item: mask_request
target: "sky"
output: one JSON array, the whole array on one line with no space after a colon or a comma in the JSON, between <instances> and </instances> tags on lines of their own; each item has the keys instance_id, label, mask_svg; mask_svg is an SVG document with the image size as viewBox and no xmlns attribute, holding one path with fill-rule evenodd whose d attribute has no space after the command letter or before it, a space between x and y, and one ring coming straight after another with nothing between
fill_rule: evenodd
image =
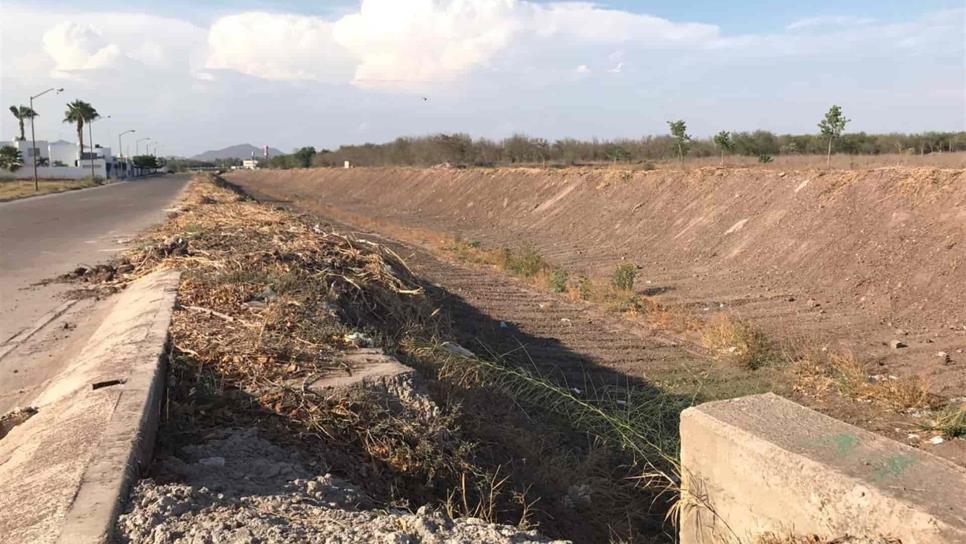
<instances>
[{"instance_id":1,"label":"sky","mask_svg":"<svg viewBox=\"0 0 966 544\"><path fill-rule=\"evenodd\" d=\"M50 87L66 89L35 99L37 139L75 141L74 128L61 122L66 102L77 98L90 102L104 117L93 125L95 143L116 148L118 132L134 129L137 135L125 135L125 146L149 137L162 154L185 156L242 142L288 150L308 144L320 148L443 132L461 132L494 139L520 133L547 138L633 138L666 132L668 120L685 119L693 136L706 136L720 130L765 130L810 134L829 105L839 104L851 120L847 131L900 132L966 129L966 8L961 0L816 0L809 2L738 0L557 2L516 0L186 1L107 0L78 9L76 2L4 0L0 6L0 138L9 139L20 130L7 109Z\"/></svg>"}]
</instances>

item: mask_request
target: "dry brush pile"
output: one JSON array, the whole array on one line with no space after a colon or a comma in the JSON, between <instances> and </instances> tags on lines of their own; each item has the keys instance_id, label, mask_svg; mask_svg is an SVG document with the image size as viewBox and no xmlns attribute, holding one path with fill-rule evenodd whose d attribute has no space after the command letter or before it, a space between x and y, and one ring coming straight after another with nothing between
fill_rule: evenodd
<instances>
[{"instance_id":1,"label":"dry brush pile","mask_svg":"<svg viewBox=\"0 0 966 544\"><path fill-rule=\"evenodd\" d=\"M173 350L169 375L170 389L160 447L174 450L219 428L257 426L278 442L295 447L364 485L366 491L385 501L404 501L407 497L434 496L450 489L443 483L468 469L467 446L451 431L452 415L446 411L427 413L400 408L373 393L360 391L335 399L322 398L303 387L307 380L345 371L343 351L365 344L388 344L413 330L434 330L433 308L403 261L388 248L324 230L305 217L259 204L216 184L214 178L191 185L178 211L165 224L145 235L140 246L108 265L74 271L71 276L87 283L87 293L111 292L156 269L181 269L182 280L171 330Z\"/></svg>"}]
</instances>

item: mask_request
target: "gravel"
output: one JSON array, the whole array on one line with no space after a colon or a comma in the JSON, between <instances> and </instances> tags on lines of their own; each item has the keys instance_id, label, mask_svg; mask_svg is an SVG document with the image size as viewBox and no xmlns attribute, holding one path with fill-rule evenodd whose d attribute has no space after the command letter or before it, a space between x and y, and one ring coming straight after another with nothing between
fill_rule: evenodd
<instances>
[{"instance_id":1,"label":"gravel","mask_svg":"<svg viewBox=\"0 0 966 544\"><path fill-rule=\"evenodd\" d=\"M178 457L170 456L159 460L158 479L175 483L159 483L150 479L141 480L133 489L127 510L118 520L119 542L163 544L257 544L302 542L307 543L539 543L554 542L535 533L471 518L450 519L443 513L423 506L416 513L400 510L373 509L368 498L350 484L329 474L312 475L294 454L261 438L251 429L234 429L201 445L184 447Z\"/></svg>"}]
</instances>

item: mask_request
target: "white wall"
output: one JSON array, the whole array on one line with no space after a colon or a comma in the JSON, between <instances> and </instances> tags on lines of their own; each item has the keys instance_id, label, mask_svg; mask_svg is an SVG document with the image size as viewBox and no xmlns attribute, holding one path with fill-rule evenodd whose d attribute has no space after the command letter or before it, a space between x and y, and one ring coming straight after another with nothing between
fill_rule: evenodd
<instances>
[{"instance_id":1,"label":"white wall","mask_svg":"<svg viewBox=\"0 0 966 544\"><path fill-rule=\"evenodd\" d=\"M45 179L80 179L91 176L91 169L88 161L85 161L85 167L38 167L37 172L38 178ZM0 170L0 177L8 179L33 179L33 168L32 164L28 164L13 173L6 171ZM106 170L104 161L100 160L96 160L94 164L94 174L99 177L106 178Z\"/></svg>"},{"instance_id":2,"label":"white wall","mask_svg":"<svg viewBox=\"0 0 966 544\"><path fill-rule=\"evenodd\" d=\"M3 143L2 145L15 147L20 151L25 164L32 164L31 146L32 142L29 140L19 141L21 140L15 140L8 143ZM48 142L44 140L37 140L36 145L39 157L49 157Z\"/></svg>"},{"instance_id":3,"label":"white wall","mask_svg":"<svg viewBox=\"0 0 966 544\"><path fill-rule=\"evenodd\" d=\"M78 158L78 145L71 143L53 143L49 145L49 154L51 166L58 161L59 161L69 166L74 166ZM28 163L26 159L24 163Z\"/></svg>"}]
</instances>

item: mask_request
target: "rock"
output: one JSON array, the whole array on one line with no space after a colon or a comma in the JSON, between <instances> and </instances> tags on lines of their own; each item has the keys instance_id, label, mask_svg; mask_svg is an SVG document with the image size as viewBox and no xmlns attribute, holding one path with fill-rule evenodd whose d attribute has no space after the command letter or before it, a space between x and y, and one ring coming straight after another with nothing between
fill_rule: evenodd
<instances>
[{"instance_id":1,"label":"rock","mask_svg":"<svg viewBox=\"0 0 966 544\"><path fill-rule=\"evenodd\" d=\"M251 432L240 430L220 439L185 447L188 457L204 451L207 455L189 466L198 467L200 461L215 458L209 453L217 451L230 469L257 468L258 462L274 464L292 461L296 477L281 481L233 476L226 471L201 471L184 475L182 483L161 484L146 478L133 486L129 506L117 521L118 540L124 542L224 544L283 544L293 542L310 544L379 542L384 543L451 543L470 542L484 544L549 544L555 542L536 533L472 518L451 518L429 507L420 507L415 514L399 509L371 509L362 504L365 496L349 483L327 475L312 478L291 452L267 442ZM577 508L591 503L589 486L574 485L567 492L568 501ZM224 480L225 493L215 492L206 485L211 474Z\"/></svg>"},{"instance_id":2,"label":"rock","mask_svg":"<svg viewBox=\"0 0 966 544\"><path fill-rule=\"evenodd\" d=\"M943 443L944 439L943 438L939 436L935 436L929 440L929 443L933 445L938 445Z\"/></svg>"},{"instance_id":3,"label":"rock","mask_svg":"<svg viewBox=\"0 0 966 544\"><path fill-rule=\"evenodd\" d=\"M344 335L344 340L348 343L356 347L372 347L376 344L374 340L366 334L357 331Z\"/></svg>"},{"instance_id":4,"label":"rock","mask_svg":"<svg viewBox=\"0 0 966 544\"><path fill-rule=\"evenodd\" d=\"M909 347L905 343L897 339L893 339L889 344L892 349L897 349Z\"/></svg>"},{"instance_id":5,"label":"rock","mask_svg":"<svg viewBox=\"0 0 966 544\"><path fill-rule=\"evenodd\" d=\"M225 457L211 457L207 458L199 459L198 464L205 466L214 467L221 467L225 466L226 462Z\"/></svg>"},{"instance_id":6,"label":"rock","mask_svg":"<svg viewBox=\"0 0 966 544\"><path fill-rule=\"evenodd\" d=\"M940 351L936 353L936 356L940 358L944 364L950 364L951 362L951 358L949 354L944 351Z\"/></svg>"},{"instance_id":7,"label":"rock","mask_svg":"<svg viewBox=\"0 0 966 544\"><path fill-rule=\"evenodd\" d=\"M467 349L456 343L447 341L442 344L443 349L450 352L461 356L467 358L476 358L476 355L471 351Z\"/></svg>"}]
</instances>

